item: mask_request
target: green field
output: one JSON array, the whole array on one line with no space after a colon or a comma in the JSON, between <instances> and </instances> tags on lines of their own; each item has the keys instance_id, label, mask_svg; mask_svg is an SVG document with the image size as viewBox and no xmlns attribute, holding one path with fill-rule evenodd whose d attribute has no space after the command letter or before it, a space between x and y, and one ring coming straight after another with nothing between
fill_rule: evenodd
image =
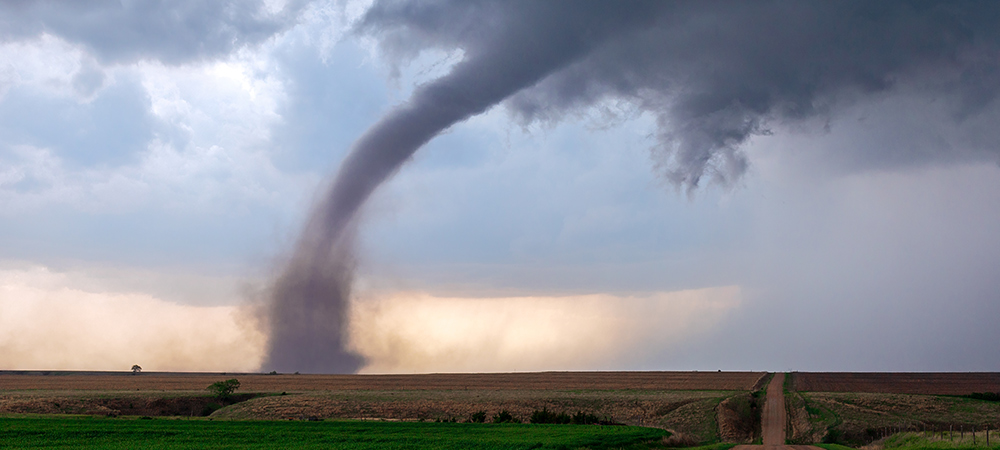
<instances>
[{"instance_id":1,"label":"green field","mask_svg":"<svg viewBox=\"0 0 1000 450\"><path fill-rule=\"evenodd\" d=\"M669 433L661 429L619 426L573 425L495 424L333 421L310 422L296 421L228 421L70 417L31 417L27 418L0 418L0 448L149 449L199 448L206 449L320 448L327 449L610 449L628 448L641 449L656 448Z\"/></svg>"},{"instance_id":2,"label":"green field","mask_svg":"<svg viewBox=\"0 0 1000 450\"><path fill-rule=\"evenodd\" d=\"M986 447L985 432L979 431L973 440L972 433L966 432L961 438L958 433L920 432L907 432L894 434L884 440L884 449L890 450L995 450L1000 449L1000 443L996 442L997 435L992 435L990 445Z\"/></svg>"}]
</instances>

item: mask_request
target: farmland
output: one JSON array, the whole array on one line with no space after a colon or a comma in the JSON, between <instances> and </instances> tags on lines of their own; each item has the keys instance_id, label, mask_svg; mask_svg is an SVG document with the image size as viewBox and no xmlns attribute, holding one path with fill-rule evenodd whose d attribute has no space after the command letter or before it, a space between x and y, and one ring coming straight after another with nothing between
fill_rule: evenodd
<instances>
[{"instance_id":1,"label":"farmland","mask_svg":"<svg viewBox=\"0 0 1000 450\"><path fill-rule=\"evenodd\" d=\"M462 389L507 390L751 390L763 376L764 372L559 372L383 375L322 375L206 373L143 373L136 375L124 372L58 372L0 371L0 391L33 390L66 391L201 391L209 384L220 379L236 377L240 380L243 392L282 392L361 390L457 390Z\"/></svg>"},{"instance_id":2,"label":"farmland","mask_svg":"<svg viewBox=\"0 0 1000 450\"><path fill-rule=\"evenodd\" d=\"M178 419L197 424L215 423L264 424L287 423L339 423L343 433L354 433L344 422L379 428L378 433L395 433L393 426L424 426L432 436L439 429L475 433L503 410L526 427L533 413L544 409L553 413L587 413L605 422L669 431L672 444L749 443L760 439L759 414L749 407L771 377L763 372L555 372L531 373L381 375L314 375L278 374L73 372L7 372L0 372L0 421L5 427L21 418L43 417L68 420L78 415L135 426L135 417L150 416L156 423ZM1000 392L1000 375L988 373L792 373L785 377L784 396L789 444L808 444L822 442L855 446L888 443L885 437L901 432L956 430L957 440L971 429L1000 428L1000 402L962 397L975 392ZM241 387L233 397L225 400L212 397L205 387L229 378L239 378ZM487 423L469 423L477 412ZM950 446L938 436L932 447ZM202 431L165 431L195 436ZM238 436L246 425L233 425ZM547 440L532 441L546 448Z\"/></svg>"},{"instance_id":3,"label":"farmland","mask_svg":"<svg viewBox=\"0 0 1000 450\"><path fill-rule=\"evenodd\" d=\"M982 429L988 425L995 430L1000 424L1000 403L961 397L976 392L1000 392L1000 375L992 373L793 373L785 387L790 391L785 400L791 426L789 437L791 442L804 443L824 441L855 445L866 444L901 431L934 431Z\"/></svg>"},{"instance_id":4,"label":"farmland","mask_svg":"<svg viewBox=\"0 0 1000 450\"><path fill-rule=\"evenodd\" d=\"M211 413L211 418L238 420L319 420L356 419L372 421L468 421L473 413L483 411L490 417L504 409L516 419L527 423L532 413L542 409L570 414L583 412L611 422L671 430L691 442L709 443L720 442L720 416L724 422L732 416L723 401L759 387L767 375L761 372L558 372L534 373L382 375L335 375L170 373L0 372L0 414L83 414L101 416L173 416L196 417ZM230 378L240 379L241 388L233 404L221 405L204 390L210 383Z\"/></svg>"},{"instance_id":5,"label":"farmland","mask_svg":"<svg viewBox=\"0 0 1000 450\"><path fill-rule=\"evenodd\" d=\"M823 373L791 372L791 390L802 392L844 392L939 395L965 395L977 392L1000 392L1000 373L975 372L970 373L868 373L829 372Z\"/></svg>"},{"instance_id":6,"label":"farmland","mask_svg":"<svg viewBox=\"0 0 1000 450\"><path fill-rule=\"evenodd\" d=\"M187 448L224 449L310 448L363 450L372 449L511 449L534 448L546 449L577 448L605 449L610 448L654 448L669 433L653 428L547 425L368 422L339 422L225 421L153 419L149 420L66 417L51 418L8 418L0 421L0 432L4 447L25 448L72 448L76 449L135 448L162 449Z\"/></svg>"}]
</instances>

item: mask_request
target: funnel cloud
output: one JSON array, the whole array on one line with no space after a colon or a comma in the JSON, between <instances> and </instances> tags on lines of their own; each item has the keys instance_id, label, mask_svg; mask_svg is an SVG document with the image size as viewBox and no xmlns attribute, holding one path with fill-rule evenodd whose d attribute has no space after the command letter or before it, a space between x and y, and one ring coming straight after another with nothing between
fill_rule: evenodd
<instances>
[{"instance_id":1,"label":"funnel cloud","mask_svg":"<svg viewBox=\"0 0 1000 450\"><path fill-rule=\"evenodd\" d=\"M269 305L270 347L264 370L327 372L354 372L364 363L344 347L347 306L353 272L353 229L364 202L423 145L453 125L503 102L516 121L524 125L557 121L569 114L609 103L656 117L657 129L651 155L663 178L689 193L707 181L730 187L747 171L750 163L740 147L753 136L769 134L769 125L824 120L858 98L881 95L897 89L915 90L950 101L956 122L968 119L995 101L1000 77L997 28L1000 6L990 2L658 2L462 2L376 2L355 25L355 33L374 38L391 64L402 64L431 49L462 53L463 57L446 75L417 87L408 102L392 110L356 141L309 220L288 264L274 282ZM919 164L924 160L996 158L996 146L981 145L971 153L951 154L947 144L931 151L891 157L899 164ZM873 167L884 163L884 156L867 155Z\"/></svg>"}]
</instances>

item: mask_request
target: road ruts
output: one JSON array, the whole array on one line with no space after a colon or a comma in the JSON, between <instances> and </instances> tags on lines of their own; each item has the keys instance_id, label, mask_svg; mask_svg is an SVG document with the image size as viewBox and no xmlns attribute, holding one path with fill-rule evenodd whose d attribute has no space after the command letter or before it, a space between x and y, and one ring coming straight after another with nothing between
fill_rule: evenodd
<instances>
[{"instance_id":1,"label":"road ruts","mask_svg":"<svg viewBox=\"0 0 1000 450\"><path fill-rule=\"evenodd\" d=\"M768 385L764 405L761 417L762 437L763 445L741 445L734 447L734 450L823 450L817 447L806 445L786 445L786 432L785 427L787 422L783 389L785 373L775 373Z\"/></svg>"},{"instance_id":2,"label":"road ruts","mask_svg":"<svg viewBox=\"0 0 1000 450\"><path fill-rule=\"evenodd\" d=\"M786 417L785 404L783 392L783 386L785 377L785 373L776 373L772 378L767 388L766 397L761 418L763 445L768 448L785 445L786 431L785 433Z\"/></svg>"}]
</instances>

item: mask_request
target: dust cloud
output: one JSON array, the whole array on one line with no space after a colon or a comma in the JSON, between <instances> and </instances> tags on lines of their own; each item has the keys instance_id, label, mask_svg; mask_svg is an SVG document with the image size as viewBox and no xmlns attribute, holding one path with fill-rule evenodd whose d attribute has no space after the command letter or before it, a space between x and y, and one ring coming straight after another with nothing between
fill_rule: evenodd
<instances>
[{"instance_id":1,"label":"dust cloud","mask_svg":"<svg viewBox=\"0 0 1000 450\"><path fill-rule=\"evenodd\" d=\"M263 357L264 335L249 325L241 309L233 306L196 306L173 303L145 293L94 290L95 282L80 282L81 276L56 272L36 267L0 269L0 368L18 370L128 370L134 363L149 371L251 371L258 367Z\"/></svg>"}]
</instances>

